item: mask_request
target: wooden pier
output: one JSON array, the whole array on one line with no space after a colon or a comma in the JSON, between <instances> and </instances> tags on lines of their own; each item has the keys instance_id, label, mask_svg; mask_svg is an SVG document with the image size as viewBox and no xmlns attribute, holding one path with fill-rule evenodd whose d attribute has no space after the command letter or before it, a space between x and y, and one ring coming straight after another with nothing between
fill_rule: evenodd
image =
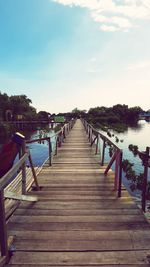
<instances>
[{"instance_id":1,"label":"wooden pier","mask_svg":"<svg viewBox=\"0 0 150 267\"><path fill-rule=\"evenodd\" d=\"M114 191L114 173L110 170L107 176L104 175L105 166L100 166L100 159L91 147L81 121L77 120L72 130L59 150L58 154L54 159L51 167L46 163L38 177L39 185L42 187L40 191L32 191L27 193L38 197L38 202L21 202L14 214L10 219L7 226L9 236L14 236L14 241L11 248L12 255L9 262L6 266L15 267L23 266L32 267L54 267L62 266L73 267L85 266L116 267L120 266L125 267L129 266L134 267L138 266L145 267L149 267L150 243L150 226L146 220L142 212L136 205L125 189L123 189L121 198L118 198L116 191Z\"/></svg>"}]
</instances>

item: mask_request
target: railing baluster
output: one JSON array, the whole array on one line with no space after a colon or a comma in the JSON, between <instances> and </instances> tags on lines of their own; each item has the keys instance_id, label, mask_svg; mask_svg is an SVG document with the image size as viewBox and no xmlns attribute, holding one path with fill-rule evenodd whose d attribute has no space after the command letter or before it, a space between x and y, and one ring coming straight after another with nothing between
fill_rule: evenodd
<instances>
[{"instance_id":1,"label":"railing baluster","mask_svg":"<svg viewBox=\"0 0 150 267\"><path fill-rule=\"evenodd\" d=\"M149 151L149 147L146 147L146 150L144 162L144 178L143 183L142 198L142 209L145 213L146 207L146 191L147 185L148 169L148 165Z\"/></svg>"},{"instance_id":2,"label":"railing baluster","mask_svg":"<svg viewBox=\"0 0 150 267\"><path fill-rule=\"evenodd\" d=\"M51 139L49 136L48 140L49 152L49 166L52 166L52 150Z\"/></svg>"},{"instance_id":3,"label":"railing baluster","mask_svg":"<svg viewBox=\"0 0 150 267\"><path fill-rule=\"evenodd\" d=\"M98 152L99 140L99 135L97 136L96 149L95 153L97 156Z\"/></svg>"},{"instance_id":4,"label":"railing baluster","mask_svg":"<svg viewBox=\"0 0 150 267\"><path fill-rule=\"evenodd\" d=\"M57 155L58 145L58 136L56 136L55 139L56 144L55 149L55 155Z\"/></svg>"},{"instance_id":5,"label":"railing baluster","mask_svg":"<svg viewBox=\"0 0 150 267\"><path fill-rule=\"evenodd\" d=\"M102 153L101 166L105 165L104 164L105 152L105 146L106 142L104 138L103 143L103 148Z\"/></svg>"},{"instance_id":6,"label":"railing baluster","mask_svg":"<svg viewBox=\"0 0 150 267\"><path fill-rule=\"evenodd\" d=\"M116 160L115 170L114 189L117 190L118 188L118 197L122 196L121 195L122 174L122 159L123 155L122 150L118 147L110 140L104 135L95 129L88 123L83 119L82 120L83 124L85 128L86 132L88 136L89 142L91 143L91 147L92 146L96 139L96 134L97 136L96 149L95 154L98 154L100 151L101 159L101 166L104 166L105 157L105 153L106 143L108 142L116 151L110 161L106 169L105 170L104 174L107 175L108 170L110 169L114 161ZM100 139L101 140L103 141L102 150L101 152L101 143Z\"/></svg>"},{"instance_id":7,"label":"railing baluster","mask_svg":"<svg viewBox=\"0 0 150 267\"><path fill-rule=\"evenodd\" d=\"M114 190L117 190L118 189L119 181L119 165L120 153L118 150L116 155L115 170L115 175L114 186Z\"/></svg>"},{"instance_id":8,"label":"railing baluster","mask_svg":"<svg viewBox=\"0 0 150 267\"><path fill-rule=\"evenodd\" d=\"M118 197L121 197L122 181L122 165L123 153L121 149L119 159L119 167L118 165L119 169L119 178L118 193Z\"/></svg>"},{"instance_id":9,"label":"railing baluster","mask_svg":"<svg viewBox=\"0 0 150 267\"><path fill-rule=\"evenodd\" d=\"M4 198L4 191L2 188L0 191L0 244L1 252L1 256L5 256L8 257L8 252L7 235L6 222L5 215Z\"/></svg>"},{"instance_id":10,"label":"railing baluster","mask_svg":"<svg viewBox=\"0 0 150 267\"><path fill-rule=\"evenodd\" d=\"M25 161L22 165L22 194L26 194L26 164ZM24 155L26 151L26 148L25 139L22 143L22 157Z\"/></svg>"},{"instance_id":11,"label":"railing baluster","mask_svg":"<svg viewBox=\"0 0 150 267\"><path fill-rule=\"evenodd\" d=\"M29 154L28 158L29 160L32 172L34 178L34 182L36 187L36 190L40 190L38 183L38 182L35 170L33 164L32 159L30 153Z\"/></svg>"}]
</instances>

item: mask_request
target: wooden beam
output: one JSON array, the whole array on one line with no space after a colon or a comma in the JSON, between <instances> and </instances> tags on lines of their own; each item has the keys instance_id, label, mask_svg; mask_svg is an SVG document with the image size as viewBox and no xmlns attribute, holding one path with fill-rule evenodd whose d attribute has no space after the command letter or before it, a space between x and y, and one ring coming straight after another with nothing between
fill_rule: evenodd
<instances>
[{"instance_id":1,"label":"wooden beam","mask_svg":"<svg viewBox=\"0 0 150 267\"><path fill-rule=\"evenodd\" d=\"M4 197L7 198L17 200L28 201L35 202L39 199L35 196L33 196L29 195L31 196L27 195L21 195L8 191L4 193Z\"/></svg>"},{"instance_id":2,"label":"wooden beam","mask_svg":"<svg viewBox=\"0 0 150 267\"><path fill-rule=\"evenodd\" d=\"M5 174L0 180L0 189L4 189L6 186L10 181L11 179L12 181L12 176L15 174L25 161L27 159L28 155L28 153L25 153L24 156L22 156L20 160Z\"/></svg>"},{"instance_id":3,"label":"wooden beam","mask_svg":"<svg viewBox=\"0 0 150 267\"><path fill-rule=\"evenodd\" d=\"M7 259L8 255L8 250L7 239L7 235L6 222L5 215L4 198L4 191L2 190L0 190L0 242L1 252L1 256L6 256Z\"/></svg>"}]
</instances>

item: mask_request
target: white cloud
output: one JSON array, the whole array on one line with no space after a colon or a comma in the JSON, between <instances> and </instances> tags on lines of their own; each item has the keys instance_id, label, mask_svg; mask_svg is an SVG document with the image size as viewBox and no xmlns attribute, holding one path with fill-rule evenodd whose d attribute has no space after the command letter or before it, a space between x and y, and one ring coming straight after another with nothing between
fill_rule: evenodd
<instances>
[{"instance_id":1,"label":"white cloud","mask_svg":"<svg viewBox=\"0 0 150 267\"><path fill-rule=\"evenodd\" d=\"M100 23L100 29L106 31L127 31L132 28L137 26L141 20L150 20L150 0L121 0L123 1L117 0L51 0L60 4L61 4L73 7L73 6L77 6L88 9L93 20L99 23ZM105 23L105 25L102 24Z\"/></svg>"},{"instance_id":2,"label":"white cloud","mask_svg":"<svg viewBox=\"0 0 150 267\"><path fill-rule=\"evenodd\" d=\"M144 61L140 61L133 64L131 64L128 66L128 70L136 71L137 70L150 70L150 60L146 60Z\"/></svg>"},{"instance_id":3,"label":"white cloud","mask_svg":"<svg viewBox=\"0 0 150 267\"><path fill-rule=\"evenodd\" d=\"M95 63L97 60L97 58L93 57L90 59L90 62Z\"/></svg>"},{"instance_id":4,"label":"white cloud","mask_svg":"<svg viewBox=\"0 0 150 267\"><path fill-rule=\"evenodd\" d=\"M101 30L111 32L115 32L120 30L118 27L105 25L106 24L102 24L100 27Z\"/></svg>"}]
</instances>

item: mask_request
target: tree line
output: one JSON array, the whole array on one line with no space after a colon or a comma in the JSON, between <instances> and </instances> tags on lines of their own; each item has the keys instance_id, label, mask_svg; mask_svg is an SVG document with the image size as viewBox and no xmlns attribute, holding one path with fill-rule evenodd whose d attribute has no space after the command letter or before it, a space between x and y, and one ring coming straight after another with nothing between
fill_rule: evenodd
<instances>
[{"instance_id":1,"label":"tree line","mask_svg":"<svg viewBox=\"0 0 150 267\"><path fill-rule=\"evenodd\" d=\"M128 107L128 105L122 104L124 105L118 104L111 107L107 107L103 106L91 108L87 112L84 110L80 110L76 108L72 111L72 114L74 114L74 117L82 117L86 119L92 125L97 128L101 128L102 130L106 130L111 128L118 131L122 131L126 130L128 126L136 125L139 119L139 115L143 112L142 108L138 106L132 107Z\"/></svg>"},{"instance_id":2,"label":"tree line","mask_svg":"<svg viewBox=\"0 0 150 267\"><path fill-rule=\"evenodd\" d=\"M43 120L48 118L49 113L45 111L41 111L37 113L36 110L37 109L32 106L32 100L30 99L25 95L16 95L8 96L5 92L3 95L0 91L0 119L1 121L5 121L7 120L6 115L7 111L11 111L12 115L12 120L16 120L18 115L22 115L22 118L25 120Z\"/></svg>"},{"instance_id":3,"label":"tree line","mask_svg":"<svg viewBox=\"0 0 150 267\"><path fill-rule=\"evenodd\" d=\"M118 129L123 130L129 125L134 124L139 120L139 114L144 111L138 106L132 107L128 107L128 105L122 104L124 105L118 104L111 107L100 106L91 108L87 111L85 110L81 110L77 108L74 109L70 112L56 114L60 116L65 116L66 120L73 118L82 117L84 118L91 124L95 127L104 129L109 127L110 128ZM45 120L53 116L51 114L45 111L41 111L37 113L35 107L32 106L32 100L25 95L15 95L9 96L5 93L0 93L0 120L5 122L6 118L6 111L11 110L14 121L18 115L22 115L24 120Z\"/></svg>"}]
</instances>

